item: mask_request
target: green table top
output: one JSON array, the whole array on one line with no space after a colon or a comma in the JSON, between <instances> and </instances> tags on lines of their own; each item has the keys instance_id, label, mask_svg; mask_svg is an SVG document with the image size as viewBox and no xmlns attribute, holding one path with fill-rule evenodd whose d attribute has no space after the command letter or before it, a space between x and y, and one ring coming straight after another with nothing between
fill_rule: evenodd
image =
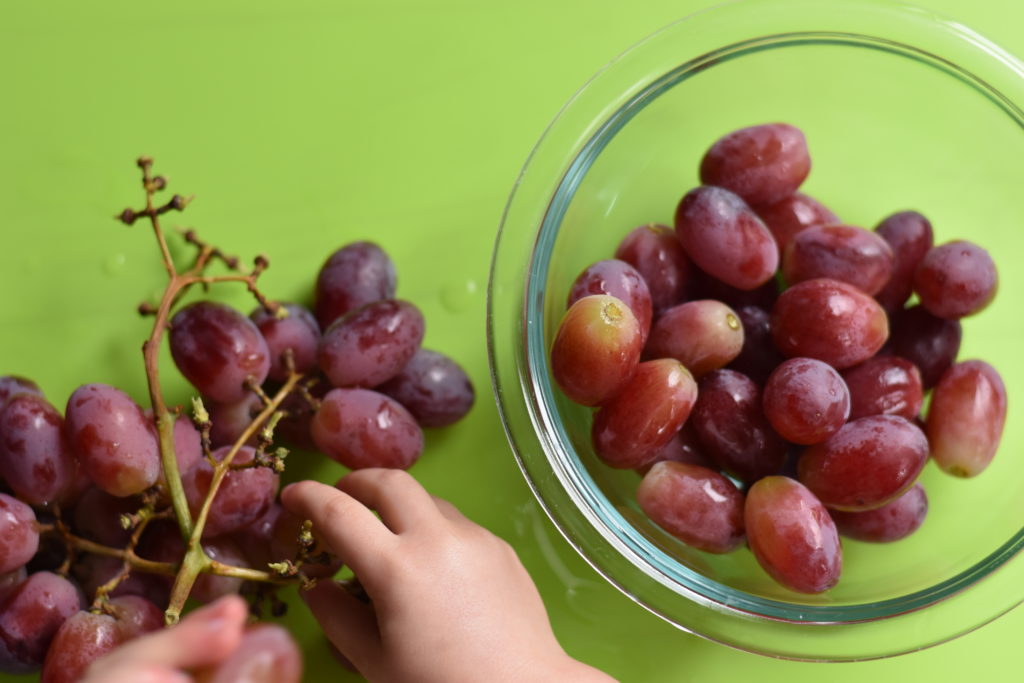
<instances>
[{"instance_id":1,"label":"green table top","mask_svg":"<svg viewBox=\"0 0 1024 683\"><path fill-rule=\"evenodd\" d=\"M0 233L5 239L0 281L0 372L32 376L59 406L79 383L115 383L142 400L145 389L139 348L148 324L132 313L139 302L158 293L163 279L152 238L141 225L129 230L110 219L116 211L139 202L135 157L150 153L177 192L198 196L183 220L211 241L246 258L266 252L272 264L263 284L273 297L307 299L317 270L329 251L356 239L374 239L390 252L399 270L399 295L420 304L428 322L426 345L445 351L465 364L476 385L479 402L463 424L429 435L427 454L412 472L432 490L513 543L541 588L557 634L570 653L626 681L780 681L1011 680L1024 621L1022 609L949 644L890 660L838 665L795 663L746 654L685 634L654 617L604 583L565 543L532 500L504 437L490 389L485 342L485 292L492 244L509 191L531 147L557 110L595 70L631 44L672 20L712 3L707 0L644 0L634 3L599 0L524 0L514 3L320 0L147 3L124 0L90 3L57 0L5 5L0 12ZM974 28L1017 54L1024 54L1024 7L1013 0L917 0ZM304 610L297 606L288 620L303 639L310 681L357 680L334 665ZM292 476L312 472L329 481L343 470L320 460L299 464ZM178 379L167 382L171 398L183 402L187 390ZM232 288L214 294L244 306L250 305Z\"/></svg>"}]
</instances>

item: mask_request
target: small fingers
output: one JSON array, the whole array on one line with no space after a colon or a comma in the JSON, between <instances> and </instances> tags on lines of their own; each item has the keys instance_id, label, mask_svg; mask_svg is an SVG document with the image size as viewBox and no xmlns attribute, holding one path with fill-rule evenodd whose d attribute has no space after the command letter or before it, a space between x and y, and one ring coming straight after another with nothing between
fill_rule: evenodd
<instances>
[{"instance_id":1,"label":"small fingers","mask_svg":"<svg viewBox=\"0 0 1024 683\"><path fill-rule=\"evenodd\" d=\"M360 672L366 672L373 669L372 662L379 661L381 654L381 643L376 616L371 606L359 600L334 581L321 580L311 589L299 593L328 638L346 659L350 661Z\"/></svg>"},{"instance_id":2,"label":"small fingers","mask_svg":"<svg viewBox=\"0 0 1024 683\"><path fill-rule=\"evenodd\" d=\"M375 468L369 468L350 472L338 482L337 487L380 514L381 520L394 532L400 534L426 521L437 519L438 508L433 502L432 496L410 475L403 470Z\"/></svg>"},{"instance_id":3,"label":"small fingers","mask_svg":"<svg viewBox=\"0 0 1024 683\"><path fill-rule=\"evenodd\" d=\"M303 519L311 520L318 536L328 545L330 549L358 575L366 577L372 576L380 558L380 551L396 539L394 535L362 502L335 488L315 481L302 481L286 487L281 494L281 502L287 510Z\"/></svg>"}]
</instances>

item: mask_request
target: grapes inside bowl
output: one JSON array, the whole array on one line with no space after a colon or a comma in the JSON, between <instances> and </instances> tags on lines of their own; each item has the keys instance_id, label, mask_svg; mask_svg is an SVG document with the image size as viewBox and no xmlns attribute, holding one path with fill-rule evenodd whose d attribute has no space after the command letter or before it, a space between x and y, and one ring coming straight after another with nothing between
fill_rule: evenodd
<instances>
[{"instance_id":1,"label":"grapes inside bowl","mask_svg":"<svg viewBox=\"0 0 1024 683\"><path fill-rule=\"evenodd\" d=\"M1017 456L1022 440L1014 397L1024 381L1012 345L1024 332L1024 321L1010 308L1024 278L1008 264L999 269L999 296L966 320L957 360L982 359L998 369L1011 399L999 452L983 471L968 479L953 476L931 457L916 480L928 492L929 512L916 532L895 543L872 543L854 538L861 530L842 535L842 579L821 592L795 592L772 580L746 546L726 553L703 551L667 532L642 511L636 495L641 478L633 469L608 467L592 443L593 409L568 399L553 379L550 354L576 277L591 264L611 258L628 234L640 225L678 225L682 197L721 170L700 165L709 145L731 131L766 122L786 122L805 132L813 160L799 191L819 202L803 208L869 230L897 212L920 210L931 220L936 245L964 238L989 250L998 266L1011 263L1021 248L1016 237L1024 212L1015 198L1024 173L1018 161L1024 152L1024 67L1015 58L960 25L902 5L878 1L757 0L727 4L673 24L626 52L595 76L565 107L532 152L509 203L494 255L490 293L490 338L493 375L506 430L528 482L566 539L606 578L644 607L685 630L749 651L798 659L849 660L895 655L943 642L987 623L1024 601L1024 462ZM915 348L894 328L891 343L916 359L925 391L940 381L931 370L943 348ZM842 233L805 236L789 276L813 284L816 278L799 260L823 241L847 238ZM864 268L864 283L885 306L893 295ZM699 255L705 270L729 266L727 252ZM765 486L759 497L791 495L785 487ZM665 312L664 299L651 288L655 317ZM735 313L752 330L758 323L742 306ZM735 284L756 294L761 275ZM759 352L770 359L772 341L761 334ZM766 268L776 256L765 249ZM833 360L846 373L847 359Z\"/></svg>"}]
</instances>

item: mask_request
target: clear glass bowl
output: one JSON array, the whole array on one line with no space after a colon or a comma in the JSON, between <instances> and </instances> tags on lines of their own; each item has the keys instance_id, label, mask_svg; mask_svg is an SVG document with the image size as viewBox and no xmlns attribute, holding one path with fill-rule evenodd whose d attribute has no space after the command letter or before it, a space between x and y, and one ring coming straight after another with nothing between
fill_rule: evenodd
<instances>
[{"instance_id":1,"label":"clear glass bowl","mask_svg":"<svg viewBox=\"0 0 1024 683\"><path fill-rule=\"evenodd\" d=\"M668 26L609 63L568 102L534 148L509 200L494 255L489 295L489 336L493 381L509 439L533 491L564 536L601 574L642 606L683 629L747 651L809 660L855 660L893 655L934 645L980 627L1024 600L1024 501L1021 413L1024 367L1015 344L1024 334L1014 297L1024 290L1024 273L1012 266L1021 251L1024 204L1018 199L1024 183L1024 68L1016 59L964 26L917 8L882 1L746 0L716 7ZM828 205L846 222L871 227L890 212L914 208L932 218L938 242L967 237L990 249L1001 269L1000 295L987 311L965 321L961 358L981 357L999 368L1008 388L1010 412L1000 452L986 472L972 480L954 480L929 463L922 477L932 505L927 521L916 534L896 544L872 545L844 540L844 571L839 585L823 595L799 595L779 587L760 569L747 548L721 557L692 550L647 520L634 501L639 476L602 466L589 444L590 411L567 401L550 383L547 352L573 279L590 262L611 257L618 242L635 225L670 221L678 199L697 182L697 163L710 142L731 129L769 121L791 122L805 130L815 167L803 189Z\"/></svg>"}]
</instances>

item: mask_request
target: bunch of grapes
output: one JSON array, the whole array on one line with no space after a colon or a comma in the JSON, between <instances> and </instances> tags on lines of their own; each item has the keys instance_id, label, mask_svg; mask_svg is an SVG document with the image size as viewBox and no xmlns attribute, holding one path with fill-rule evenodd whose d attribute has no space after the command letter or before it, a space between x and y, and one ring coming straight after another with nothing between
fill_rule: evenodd
<instances>
[{"instance_id":1,"label":"bunch of grapes","mask_svg":"<svg viewBox=\"0 0 1024 683\"><path fill-rule=\"evenodd\" d=\"M449 425L464 417L474 402L474 388L460 365L442 353L422 348L424 317L412 303L397 299L395 265L380 247L367 241L349 244L328 257L316 280L313 311L300 304L269 300L257 286L268 260L258 256L250 271L188 230L183 238L197 249L194 261L183 270L173 260L159 221L162 213L184 209L189 200L177 195L161 206L153 201L167 180L151 175L152 159L141 158L146 207L117 215L127 225L146 218L152 225L169 279L159 306L143 304L139 312L154 317L153 332L142 347L152 406L146 410L119 388L94 382L73 391L62 414L30 379L0 376L0 672L25 673L40 670L45 683L75 682L93 660L137 636L177 621L188 598L203 604L230 593L246 593L257 617L268 604L276 617L285 609L275 590L292 583L306 585L339 572L341 563L319 545L313 525L286 512L276 500L288 447L320 451L349 468L376 467L408 468L422 455L423 429ZM286 630L270 623L248 629L237 653L204 680L298 681L302 670L299 648ZM157 356L165 333L175 365L198 392L189 412L166 404L161 394ZM236 282L251 290L257 305L249 316L211 299L178 305L188 288ZM246 663L257 651L272 661L268 669L247 672ZM208 274L214 262L226 268L226 274Z\"/></svg>"},{"instance_id":2,"label":"bunch of grapes","mask_svg":"<svg viewBox=\"0 0 1024 683\"><path fill-rule=\"evenodd\" d=\"M842 223L825 205L798 190L812 166L803 132L787 124L765 124L735 131L714 142L699 164L702 185L688 192L677 205L673 227L655 224L637 227L623 238L612 259L592 263L574 282L551 349L551 374L562 391L572 401L595 408L591 433L594 452L607 465L643 473L637 493L639 506L658 525L687 544L706 552L725 553L746 541L764 570L786 588L811 594L827 590L837 583L843 562L839 533L865 541L886 542L906 537L922 524L929 502L917 478L930 456L942 470L960 478L979 474L997 451L1006 417L1006 391L997 370L980 359L957 362L963 318L985 309L997 292L997 273L990 255L978 245L960 240L934 246L931 223L920 213L905 210L885 218L873 231ZM926 418L920 414L928 391L933 393Z\"/></svg>"}]
</instances>

